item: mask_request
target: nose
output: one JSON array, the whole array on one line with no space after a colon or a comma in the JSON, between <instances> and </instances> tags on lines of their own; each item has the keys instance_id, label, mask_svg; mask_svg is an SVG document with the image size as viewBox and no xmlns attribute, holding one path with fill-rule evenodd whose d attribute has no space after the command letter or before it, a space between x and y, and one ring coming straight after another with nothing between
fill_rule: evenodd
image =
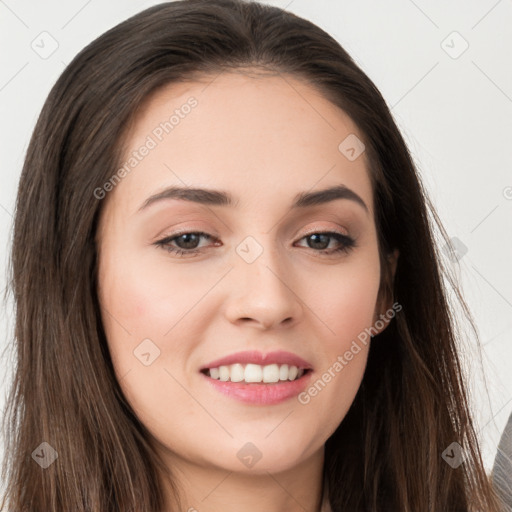
<instances>
[{"instance_id":1,"label":"nose","mask_svg":"<svg viewBox=\"0 0 512 512\"><path fill-rule=\"evenodd\" d=\"M303 313L303 302L298 294L298 286L290 270L284 272L285 262L277 250L271 251L267 246L256 260L249 264L235 254L235 268L231 275L232 285L225 303L225 315L231 323L242 325L247 324L262 329L268 329L289 326L298 323Z\"/></svg>"}]
</instances>

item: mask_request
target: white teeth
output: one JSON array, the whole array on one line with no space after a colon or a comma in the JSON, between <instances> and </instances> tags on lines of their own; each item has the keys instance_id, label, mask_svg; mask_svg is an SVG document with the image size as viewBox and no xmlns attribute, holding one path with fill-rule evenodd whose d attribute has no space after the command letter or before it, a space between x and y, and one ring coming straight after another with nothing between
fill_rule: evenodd
<instances>
[{"instance_id":1,"label":"white teeth","mask_svg":"<svg viewBox=\"0 0 512 512\"><path fill-rule=\"evenodd\" d=\"M226 366L220 366L219 369L219 377L221 381L228 381L230 377L230 372L228 367Z\"/></svg>"},{"instance_id":2,"label":"white teeth","mask_svg":"<svg viewBox=\"0 0 512 512\"><path fill-rule=\"evenodd\" d=\"M243 381L245 376L244 371L244 367L240 364L233 364L230 369L230 380L233 382L239 382Z\"/></svg>"},{"instance_id":3,"label":"white teeth","mask_svg":"<svg viewBox=\"0 0 512 512\"><path fill-rule=\"evenodd\" d=\"M209 368L209 376L214 379L224 381L255 383L275 383L281 381L292 381L298 379L304 374L305 370L292 365L284 364L283 365L273 364L263 366L255 364L250 364L244 365L238 363L231 365L224 365L217 368Z\"/></svg>"},{"instance_id":4,"label":"white teeth","mask_svg":"<svg viewBox=\"0 0 512 512\"><path fill-rule=\"evenodd\" d=\"M253 383L261 382L263 377L262 373L262 367L258 365L252 364L247 364L245 368L244 374L244 378L245 382L255 382Z\"/></svg>"},{"instance_id":5,"label":"white teeth","mask_svg":"<svg viewBox=\"0 0 512 512\"><path fill-rule=\"evenodd\" d=\"M279 380L280 370L278 365L276 364L272 364L263 367L263 382L269 383L278 382Z\"/></svg>"}]
</instances>

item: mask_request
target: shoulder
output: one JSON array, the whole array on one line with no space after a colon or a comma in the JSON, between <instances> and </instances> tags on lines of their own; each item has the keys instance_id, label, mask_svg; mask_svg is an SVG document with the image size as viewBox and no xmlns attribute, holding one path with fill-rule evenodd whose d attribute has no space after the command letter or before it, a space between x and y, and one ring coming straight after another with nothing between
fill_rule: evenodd
<instances>
[{"instance_id":1,"label":"shoulder","mask_svg":"<svg viewBox=\"0 0 512 512\"><path fill-rule=\"evenodd\" d=\"M512 510L512 415L511 413L500 440L492 472L492 480L497 492L507 507L507 510Z\"/></svg>"}]
</instances>

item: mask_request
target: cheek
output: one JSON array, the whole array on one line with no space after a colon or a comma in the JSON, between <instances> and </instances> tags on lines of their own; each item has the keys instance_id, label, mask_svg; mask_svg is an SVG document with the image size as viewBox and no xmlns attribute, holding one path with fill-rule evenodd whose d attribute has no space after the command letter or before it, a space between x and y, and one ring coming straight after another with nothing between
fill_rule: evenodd
<instances>
[{"instance_id":1,"label":"cheek","mask_svg":"<svg viewBox=\"0 0 512 512\"><path fill-rule=\"evenodd\" d=\"M345 416L357 393L364 374L371 339L367 329L372 327L380 280L378 253L360 264L340 269L339 273L326 280L322 290L310 296L316 314L325 326L322 347L324 358L322 366L318 371L315 379L298 400L309 411L311 417L325 417L321 427L323 434L327 437L335 430ZM330 411L327 417L324 411Z\"/></svg>"},{"instance_id":2,"label":"cheek","mask_svg":"<svg viewBox=\"0 0 512 512\"><path fill-rule=\"evenodd\" d=\"M329 438L342 422L351 406L359 389L364 373L368 354L369 346L360 343L356 350L343 351L331 358L330 362L310 385L299 397L299 402L307 412L307 416L313 422L318 430L318 436L324 439ZM349 361L346 356L347 352L351 354ZM323 421L318 421L319 417Z\"/></svg>"},{"instance_id":3,"label":"cheek","mask_svg":"<svg viewBox=\"0 0 512 512\"><path fill-rule=\"evenodd\" d=\"M104 291L101 295L102 304L109 314L104 314L104 324L113 334L109 339L115 341L119 336L115 333L124 332L123 338L129 331L132 340L154 336L160 339L167 332L186 311L186 307L197 295L194 289L180 273L176 273L171 281L163 276L159 266L151 265L135 257L120 258L114 256L105 260L103 268L102 286Z\"/></svg>"},{"instance_id":4,"label":"cheek","mask_svg":"<svg viewBox=\"0 0 512 512\"><path fill-rule=\"evenodd\" d=\"M340 269L338 273L333 272L317 290L310 297L311 303L316 314L324 322L326 335L324 338L327 342L327 348L340 350L366 328L372 325L375 313L380 281L378 255L372 258L371 264L350 265Z\"/></svg>"},{"instance_id":5,"label":"cheek","mask_svg":"<svg viewBox=\"0 0 512 512\"><path fill-rule=\"evenodd\" d=\"M117 376L125 392L135 405L148 393L155 398L160 394L155 390L172 390L179 392L178 387L164 370L186 367L189 356L201 339L201 331L204 327L198 317L202 311L200 307L195 307L207 288L204 283L191 284L190 275L176 271L170 276L164 265L149 264L136 255L136 251L113 251L105 255L100 267L100 298L103 323L110 353ZM121 258L121 254L129 255Z\"/></svg>"},{"instance_id":6,"label":"cheek","mask_svg":"<svg viewBox=\"0 0 512 512\"><path fill-rule=\"evenodd\" d=\"M186 284L176 275L171 288L161 274L161 269L145 264L134 257L121 258L112 252L102 260L100 276L100 301L102 306L102 318L109 349L118 381L124 394L139 418L150 426L160 419L163 404L169 403L169 397L182 397L174 401L175 409L183 408L184 418L191 415L182 387L164 370L170 369L174 374L174 367L183 365L192 344L179 343L181 329L190 329L191 337L196 334L186 314L191 308L190 304L197 301L197 293L186 292Z\"/></svg>"},{"instance_id":7,"label":"cheek","mask_svg":"<svg viewBox=\"0 0 512 512\"><path fill-rule=\"evenodd\" d=\"M146 339L152 340L159 349L161 344L160 339L164 330L170 328L164 325L164 320L171 321L171 316L168 312L172 310L171 304L162 302L162 298L158 296L159 290L154 287L154 281L147 275L153 271L142 264L127 251L112 251L104 251L100 261L99 284L99 299L101 306L103 324L113 364L119 377L132 370L136 363L141 363L135 358L134 351ZM163 314L167 310L167 317Z\"/></svg>"}]
</instances>

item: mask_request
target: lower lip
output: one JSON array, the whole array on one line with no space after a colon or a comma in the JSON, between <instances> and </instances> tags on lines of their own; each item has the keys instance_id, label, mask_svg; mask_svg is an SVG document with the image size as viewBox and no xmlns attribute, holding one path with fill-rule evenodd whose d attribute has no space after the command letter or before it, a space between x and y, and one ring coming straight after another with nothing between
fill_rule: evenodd
<instances>
[{"instance_id":1,"label":"lower lip","mask_svg":"<svg viewBox=\"0 0 512 512\"><path fill-rule=\"evenodd\" d=\"M235 399L246 403L264 405L273 405L281 403L296 396L306 388L311 377L312 371L310 370L297 380L266 384L262 383L249 383L241 382L221 381L210 377L202 373L201 374L208 382L212 386L218 391Z\"/></svg>"}]
</instances>

